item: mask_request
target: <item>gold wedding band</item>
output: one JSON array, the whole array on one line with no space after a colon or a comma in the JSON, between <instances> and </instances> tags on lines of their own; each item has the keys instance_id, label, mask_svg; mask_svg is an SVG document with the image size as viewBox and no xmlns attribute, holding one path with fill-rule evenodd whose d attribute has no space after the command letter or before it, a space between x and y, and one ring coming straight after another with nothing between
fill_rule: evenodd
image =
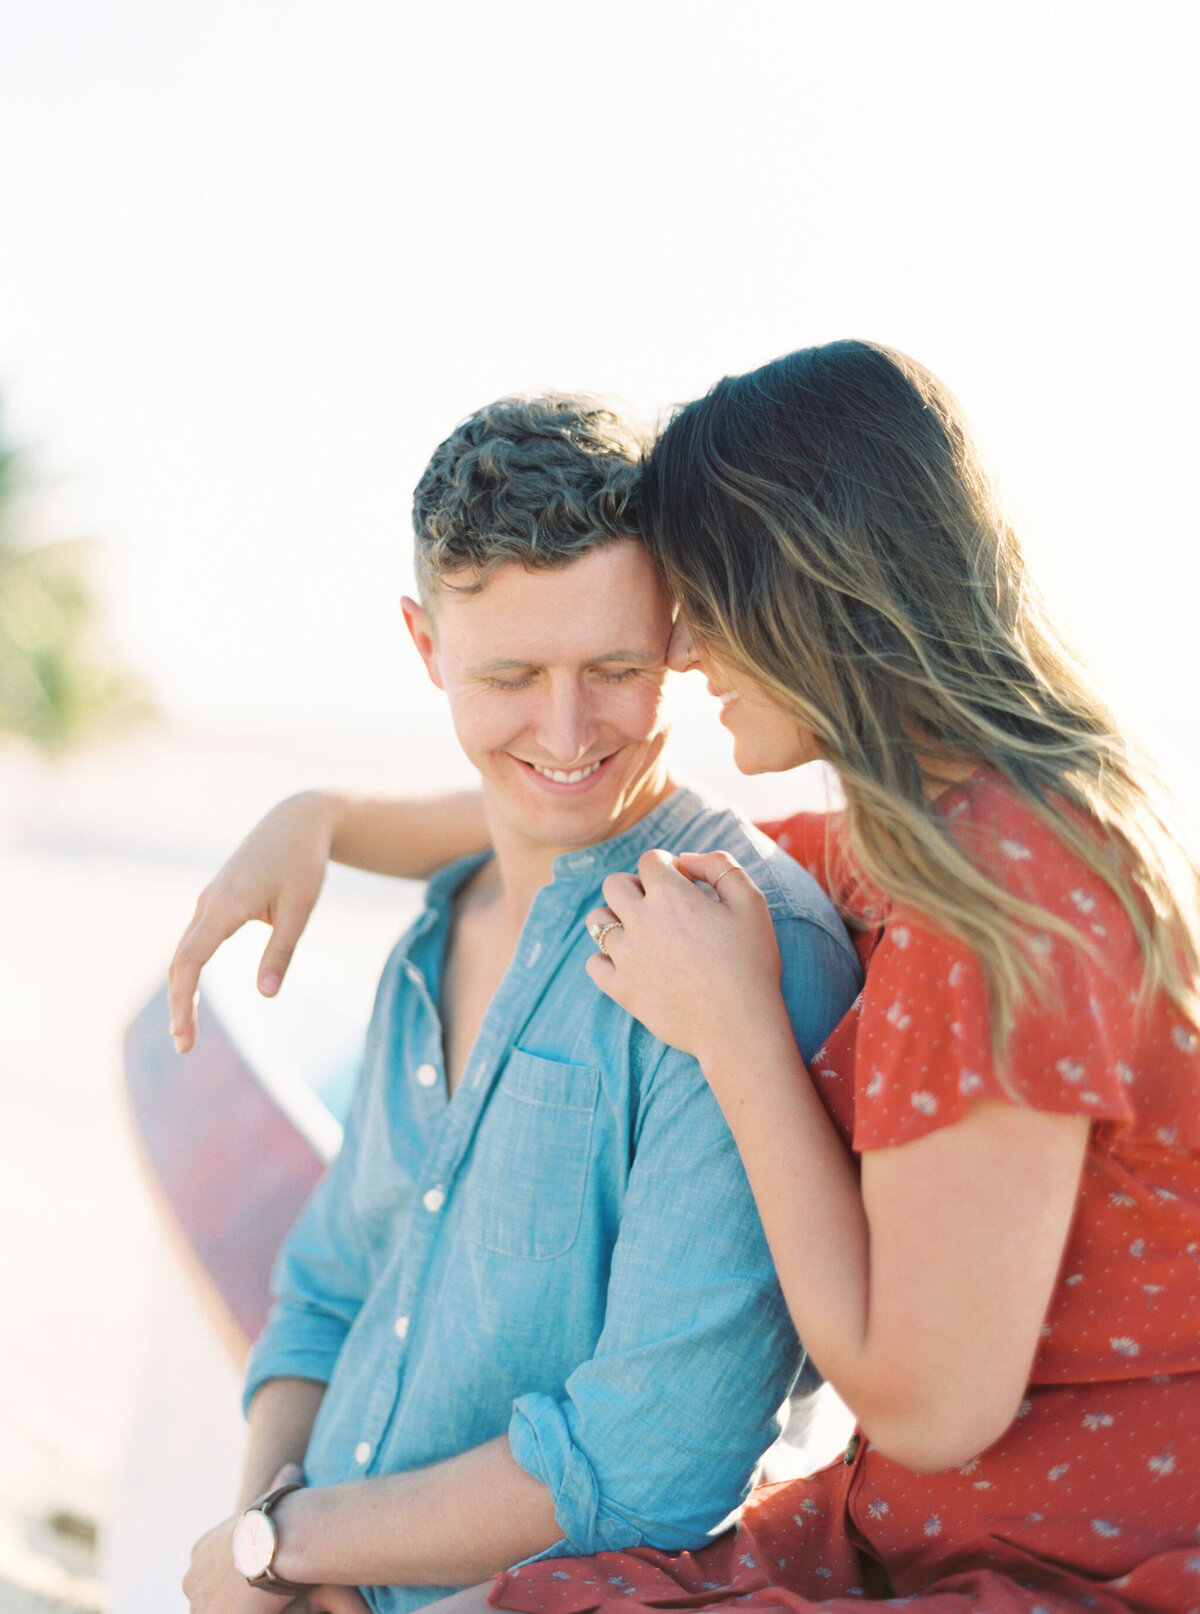
<instances>
[{"instance_id":1,"label":"gold wedding band","mask_svg":"<svg viewBox=\"0 0 1200 1614\"><path fill-rule=\"evenodd\" d=\"M715 891L723 879L730 873L740 871L740 865L732 864L727 868L711 884L711 889Z\"/></svg>"},{"instance_id":2,"label":"gold wedding band","mask_svg":"<svg viewBox=\"0 0 1200 1614\"><path fill-rule=\"evenodd\" d=\"M596 927L593 933L593 939L598 948L606 957L610 957L605 946L605 938L610 931L624 928L622 923L618 920L613 920Z\"/></svg>"}]
</instances>

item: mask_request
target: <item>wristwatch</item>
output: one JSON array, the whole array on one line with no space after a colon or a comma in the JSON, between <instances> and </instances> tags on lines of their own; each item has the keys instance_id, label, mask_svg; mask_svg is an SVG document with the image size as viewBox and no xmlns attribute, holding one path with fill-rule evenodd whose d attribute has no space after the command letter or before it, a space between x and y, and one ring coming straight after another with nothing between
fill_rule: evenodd
<instances>
[{"instance_id":1,"label":"wristwatch","mask_svg":"<svg viewBox=\"0 0 1200 1614\"><path fill-rule=\"evenodd\" d=\"M278 1532L270 1513L284 1496L303 1487L301 1483L290 1483L281 1486L254 1502L242 1513L235 1526L232 1541L232 1554L235 1567L254 1588L290 1596L309 1590L309 1586L290 1582L277 1575L271 1567L279 1542Z\"/></svg>"}]
</instances>

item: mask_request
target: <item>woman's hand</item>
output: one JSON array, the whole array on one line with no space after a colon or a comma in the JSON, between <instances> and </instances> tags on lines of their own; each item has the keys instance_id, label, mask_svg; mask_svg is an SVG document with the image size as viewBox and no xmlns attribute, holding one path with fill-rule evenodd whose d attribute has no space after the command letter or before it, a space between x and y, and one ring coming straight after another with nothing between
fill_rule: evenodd
<instances>
[{"instance_id":1,"label":"woman's hand","mask_svg":"<svg viewBox=\"0 0 1200 1614\"><path fill-rule=\"evenodd\" d=\"M423 879L453 859L480 850L489 842L479 791L457 791L429 797L363 797L311 790L280 803L258 824L202 894L169 968L171 1028L179 1052L192 1048L196 1032L195 1002L200 972L222 942L250 920L261 920L273 928L259 967L258 988L266 997L276 994L318 896L329 859L389 877Z\"/></svg>"},{"instance_id":2,"label":"woman's hand","mask_svg":"<svg viewBox=\"0 0 1200 1614\"><path fill-rule=\"evenodd\" d=\"M199 897L191 922L177 946L169 968L170 1027L177 1051L186 1053L193 1045L196 1034L196 1002L200 972L221 944L250 920L263 921L273 929L260 963L257 982L259 991L269 997L277 992L320 892L335 832L337 798L313 790L290 798L273 808L251 832Z\"/></svg>"},{"instance_id":3,"label":"woman's hand","mask_svg":"<svg viewBox=\"0 0 1200 1614\"><path fill-rule=\"evenodd\" d=\"M709 1061L743 1037L750 1017L786 1014L780 991L781 962L774 929L763 893L727 852L675 856L652 850L641 857L637 874L610 875L602 887L607 906L590 912L587 925L594 938L604 924L603 950L587 962L588 973L598 986L663 1041L696 1057L707 1070Z\"/></svg>"}]
</instances>

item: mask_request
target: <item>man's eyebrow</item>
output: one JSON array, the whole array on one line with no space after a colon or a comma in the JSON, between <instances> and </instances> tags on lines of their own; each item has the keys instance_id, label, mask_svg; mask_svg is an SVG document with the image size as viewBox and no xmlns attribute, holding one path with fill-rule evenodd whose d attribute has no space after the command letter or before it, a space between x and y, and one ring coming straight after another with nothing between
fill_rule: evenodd
<instances>
[{"instance_id":1,"label":"man's eyebrow","mask_svg":"<svg viewBox=\"0 0 1200 1614\"><path fill-rule=\"evenodd\" d=\"M466 667L465 671L467 676L479 676L502 671L526 670L535 664L530 661L525 661L518 659L498 659Z\"/></svg>"},{"instance_id":2,"label":"man's eyebrow","mask_svg":"<svg viewBox=\"0 0 1200 1614\"><path fill-rule=\"evenodd\" d=\"M606 662L623 662L638 665L662 665L665 660L665 652L653 651L642 649L612 649L588 658L589 665ZM522 660L518 658L501 658L470 666L465 670L468 677L486 676L490 674L532 669L540 664L530 660Z\"/></svg>"}]
</instances>

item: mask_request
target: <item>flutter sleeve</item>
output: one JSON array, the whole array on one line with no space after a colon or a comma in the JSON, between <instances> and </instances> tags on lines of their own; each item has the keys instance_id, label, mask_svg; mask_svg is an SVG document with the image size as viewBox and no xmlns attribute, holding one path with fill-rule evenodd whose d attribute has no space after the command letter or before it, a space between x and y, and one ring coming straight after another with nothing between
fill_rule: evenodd
<instances>
[{"instance_id":1,"label":"flutter sleeve","mask_svg":"<svg viewBox=\"0 0 1200 1614\"><path fill-rule=\"evenodd\" d=\"M823 889L828 891L827 866L827 841L831 816L825 812L808 811L795 814L787 818L761 822L756 827L773 840L811 875Z\"/></svg>"},{"instance_id":2,"label":"flutter sleeve","mask_svg":"<svg viewBox=\"0 0 1200 1614\"><path fill-rule=\"evenodd\" d=\"M1012 1033L999 1058L993 1049L987 984L977 957L959 939L897 910L891 916L874 955L863 1000L855 1060L855 1149L862 1150L898 1145L959 1120L979 1100L996 1100L1128 1126L1138 1121L1139 1054L1136 1009L1141 963L1129 922L1107 886L1052 843L1034 847L1009 839L999 850L1013 867L994 871L1025 899L1037 903L1069 924L1078 940L1055 933L1032 934L1028 943L1037 979L1019 1004Z\"/></svg>"}]
</instances>

